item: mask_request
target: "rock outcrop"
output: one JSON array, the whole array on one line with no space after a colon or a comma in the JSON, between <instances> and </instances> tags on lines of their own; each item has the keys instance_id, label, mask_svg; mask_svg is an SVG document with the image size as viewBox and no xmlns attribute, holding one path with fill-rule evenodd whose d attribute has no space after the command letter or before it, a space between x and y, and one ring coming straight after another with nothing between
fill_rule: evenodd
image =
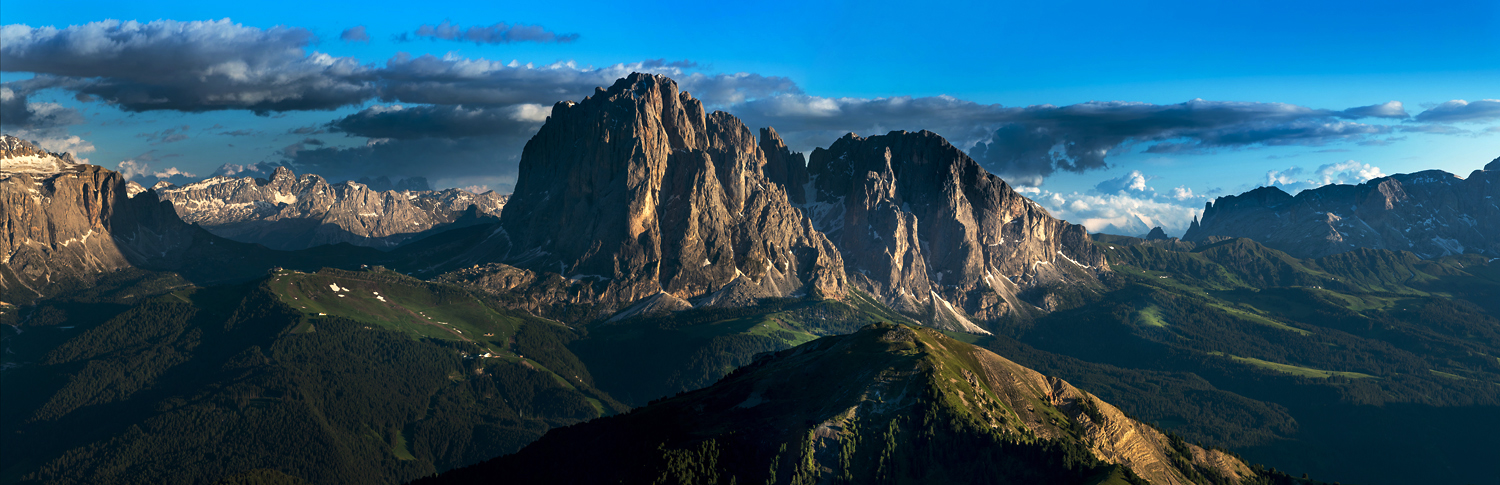
<instances>
[{"instance_id":1,"label":"rock outcrop","mask_svg":"<svg viewBox=\"0 0 1500 485\"><path fill-rule=\"evenodd\" d=\"M842 261L836 248L789 200L786 189L766 176L767 157L752 132L733 116L723 112L705 113L703 105L666 77L635 73L581 101L555 104L549 120L525 146L515 191L501 216L501 232L494 241L508 246L500 262L525 270L555 272L571 280L594 286L599 315L607 315L643 298L665 293L697 305L743 305L765 297L784 297L810 294L837 297L846 289Z\"/></svg>"},{"instance_id":2,"label":"rock outcrop","mask_svg":"<svg viewBox=\"0 0 1500 485\"><path fill-rule=\"evenodd\" d=\"M506 203L506 196L491 191L476 195L460 189L432 190L381 190L359 182L329 183L320 176L307 174L298 177L285 167L278 167L270 179L215 177L181 187L167 185L155 187L162 199L172 201L181 219L201 226L214 234L237 241L262 244L273 249L293 250L322 245L343 243L380 248L394 247L435 230L450 229L472 205L480 215L497 217ZM385 187L426 187L426 181L407 179L394 184L383 177L372 182Z\"/></svg>"},{"instance_id":3,"label":"rock outcrop","mask_svg":"<svg viewBox=\"0 0 1500 485\"><path fill-rule=\"evenodd\" d=\"M3 136L0 140L0 210L0 289L6 301L24 300L47 294L50 289L91 284L101 274L133 266L167 265L194 241L199 230L180 222L170 206L151 196L129 197L125 178L117 172L73 161L71 155L49 153L15 137Z\"/></svg>"},{"instance_id":4,"label":"rock outcrop","mask_svg":"<svg viewBox=\"0 0 1500 485\"><path fill-rule=\"evenodd\" d=\"M1410 251L1426 259L1455 254L1474 253L1500 258L1500 159L1462 179L1446 172L1434 170L1377 178L1358 185L1330 185L1301 192L1294 197L1275 187L1263 187L1235 196L1222 197L1207 204L1201 221L1195 220L1182 239L1189 241L1205 241L1213 237L1247 237L1300 258L1316 258L1362 248Z\"/></svg>"},{"instance_id":5,"label":"rock outcrop","mask_svg":"<svg viewBox=\"0 0 1500 485\"><path fill-rule=\"evenodd\" d=\"M817 229L827 234L842 253L851 285L908 314L930 315L935 324L955 330L983 331L963 315L989 322L1006 316L1024 317L1051 305L1044 296L1031 304L1016 296L1025 289L1054 285L1097 285L1097 272L1109 270L1103 254L1091 242L1084 227L1058 220L933 132L896 132L868 138L848 134L825 149L814 150L808 166L811 181L806 185L805 206Z\"/></svg>"}]
</instances>

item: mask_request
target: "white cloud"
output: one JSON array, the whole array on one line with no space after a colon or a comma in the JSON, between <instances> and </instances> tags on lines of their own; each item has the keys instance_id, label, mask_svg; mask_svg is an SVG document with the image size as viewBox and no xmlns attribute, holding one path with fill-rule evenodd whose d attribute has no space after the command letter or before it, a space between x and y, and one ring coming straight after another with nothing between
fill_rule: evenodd
<instances>
[{"instance_id":1,"label":"white cloud","mask_svg":"<svg viewBox=\"0 0 1500 485\"><path fill-rule=\"evenodd\" d=\"M1198 198L1194 194L1191 188L1187 188L1186 186L1180 186L1172 189L1172 194L1170 195L1173 199L1181 201L1189 199Z\"/></svg>"},{"instance_id":2,"label":"white cloud","mask_svg":"<svg viewBox=\"0 0 1500 485\"><path fill-rule=\"evenodd\" d=\"M1139 192L1155 191L1147 186L1147 181L1153 177L1148 177L1138 170L1134 170L1123 176L1101 182L1095 186L1096 190L1102 193L1113 193L1134 191Z\"/></svg>"},{"instance_id":3,"label":"white cloud","mask_svg":"<svg viewBox=\"0 0 1500 485\"><path fill-rule=\"evenodd\" d=\"M1132 236L1140 236L1156 226L1161 226L1169 234L1180 234L1185 232L1192 219L1202 213L1201 207L1195 204L1185 205L1140 193L1119 192L1106 194L1060 193L1039 189L1039 193L1033 199L1051 212L1054 216L1085 226L1089 231ZM1196 196L1188 196L1178 200L1202 199Z\"/></svg>"},{"instance_id":4,"label":"white cloud","mask_svg":"<svg viewBox=\"0 0 1500 485\"><path fill-rule=\"evenodd\" d=\"M1322 165L1304 177L1304 169L1295 166L1281 171L1267 171L1266 186L1277 186L1293 194L1301 191L1332 184L1358 184L1377 178L1386 176L1379 167L1353 160Z\"/></svg>"}]
</instances>

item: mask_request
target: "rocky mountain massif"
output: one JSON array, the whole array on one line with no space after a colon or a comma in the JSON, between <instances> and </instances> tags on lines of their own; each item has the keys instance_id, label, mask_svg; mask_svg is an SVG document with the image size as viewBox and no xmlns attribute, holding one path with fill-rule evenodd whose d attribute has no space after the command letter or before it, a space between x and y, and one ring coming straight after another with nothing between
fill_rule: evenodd
<instances>
[{"instance_id":1,"label":"rocky mountain massif","mask_svg":"<svg viewBox=\"0 0 1500 485\"><path fill-rule=\"evenodd\" d=\"M0 137L0 206L6 208L0 216L0 289L8 302L27 299L46 294L50 286L92 283L99 275L136 265L170 266L196 241L199 230L178 221L169 204L163 204L151 197L128 198L125 180L121 174L96 166L77 163L69 155L46 152L28 142L9 136Z\"/></svg>"},{"instance_id":2,"label":"rocky mountain massif","mask_svg":"<svg viewBox=\"0 0 1500 485\"><path fill-rule=\"evenodd\" d=\"M634 74L580 101L555 104L549 120L527 144L522 154L518 182L497 227L483 242L452 258L449 266L500 261L493 271L513 273L512 266L526 272L495 288L506 291L543 278L531 274L548 272L562 275L577 286L550 297L591 302L594 315L608 315L638 301L662 310L683 309L691 305L734 306L753 304L760 298L810 295L841 296L847 285L839 252L788 199L786 190L765 175L766 158L751 131L734 117L724 112L706 113L701 103L666 77Z\"/></svg>"},{"instance_id":3,"label":"rocky mountain massif","mask_svg":"<svg viewBox=\"0 0 1500 485\"><path fill-rule=\"evenodd\" d=\"M1128 417L1109 404L1057 378L1042 375L988 351L952 339L933 329L884 324L868 326L851 335L828 337L763 357L707 388L666 399L624 414L553 431L518 453L416 482L423 484L490 483L497 477L535 483L922 483L1265 483L1281 477L1258 474L1235 456L1176 440ZM590 456L590 466L575 466L578 456Z\"/></svg>"},{"instance_id":4,"label":"rocky mountain massif","mask_svg":"<svg viewBox=\"0 0 1500 485\"><path fill-rule=\"evenodd\" d=\"M1438 169L1374 179L1358 185L1330 185L1301 192L1294 197L1275 187L1262 187L1240 195L1222 197L1206 205L1201 223L1195 220L1182 239L1189 241L1205 241L1214 236L1247 237L1300 258L1315 258L1362 248L1410 251L1426 259L1469 252L1500 258L1500 199L1500 158L1463 179Z\"/></svg>"},{"instance_id":5,"label":"rocky mountain massif","mask_svg":"<svg viewBox=\"0 0 1500 485\"><path fill-rule=\"evenodd\" d=\"M320 176L308 174L298 177L285 167L278 167L270 179L215 177L182 187L160 184L155 189L159 197L172 202L179 216L186 222L200 225L212 233L232 240L262 244L274 249L293 250L328 244L344 243L381 248L391 248L432 231L453 228L455 223L475 222L481 216L498 217L508 198L491 191L476 195L460 189L433 190L409 190L415 184L406 179L394 185L384 177L362 183L353 181L331 184ZM476 213L464 217L472 205Z\"/></svg>"},{"instance_id":6,"label":"rocky mountain massif","mask_svg":"<svg viewBox=\"0 0 1500 485\"><path fill-rule=\"evenodd\" d=\"M628 315L686 309L693 306L746 306L762 298L814 294L838 298L848 290L862 291L902 312L943 328L985 334L985 324L1007 317L1027 319L1057 307L1056 292L1098 287L1097 275L1109 267L1082 227L1056 219L934 133L895 132L866 139L850 135L813 154L810 164L789 149L772 128L761 129L758 140L737 118L723 112L705 113L701 104L666 77L634 74L578 103L562 102L522 154L519 181L497 230L481 236L484 242L437 251L457 255L434 268L464 268L454 278L504 291L524 290L544 301L594 302L598 317L622 310ZM543 272L557 273L577 285L560 292L553 283L538 291Z\"/></svg>"},{"instance_id":7,"label":"rocky mountain massif","mask_svg":"<svg viewBox=\"0 0 1500 485\"><path fill-rule=\"evenodd\" d=\"M851 284L902 312L956 322L953 328L982 333L964 314L989 322L1005 316L1025 317L1053 309L1054 301L1041 294L1028 303L1017 296L1026 289L1049 286L1098 286L1096 273L1109 270L1103 253L1091 242L1084 227L1056 219L938 135L927 131L912 133L899 131L867 138L847 134L826 149L815 149L807 166L806 206L816 228L826 233L842 253Z\"/></svg>"}]
</instances>

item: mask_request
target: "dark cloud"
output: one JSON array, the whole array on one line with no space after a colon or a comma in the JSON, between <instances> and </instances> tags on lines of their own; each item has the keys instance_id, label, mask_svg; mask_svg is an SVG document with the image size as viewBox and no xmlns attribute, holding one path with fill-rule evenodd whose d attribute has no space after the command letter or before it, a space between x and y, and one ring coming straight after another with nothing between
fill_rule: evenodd
<instances>
[{"instance_id":1,"label":"dark cloud","mask_svg":"<svg viewBox=\"0 0 1500 485\"><path fill-rule=\"evenodd\" d=\"M1323 110L1279 103L1228 102L1197 100L1171 105L1125 102L1093 102L1064 106L1042 105L1019 108L980 104L945 96L918 98L905 97L869 99L825 98L801 95L781 95L752 100L734 108L754 126L776 126L794 147L812 140L811 147L828 142L836 132L875 134L898 129L908 130L927 129L938 132L960 147L972 146L971 155L993 171L1019 185L1035 185L1057 170L1077 172L1106 168L1106 156L1135 144L1145 144L1148 153L1195 153L1213 149L1266 145L1317 145L1345 141L1356 141L1392 131L1388 126L1364 124L1347 120L1352 117L1395 116L1392 103L1340 111Z\"/></svg>"},{"instance_id":2,"label":"dark cloud","mask_svg":"<svg viewBox=\"0 0 1500 485\"><path fill-rule=\"evenodd\" d=\"M35 135L50 136L64 135L68 126L85 123L85 119L79 111L53 103L38 103L30 102L26 91L18 91L12 87L13 83L0 84L0 125L5 132L25 130Z\"/></svg>"},{"instance_id":3,"label":"dark cloud","mask_svg":"<svg viewBox=\"0 0 1500 485\"><path fill-rule=\"evenodd\" d=\"M369 43L371 40L370 36L367 34L365 26L361 25L344 30L341 34L339 39L345 42L354 42Z\"/></svg>"},{"instance_id":4,"label":"dark cloud","mask_svg":"<svg viewBox=\"0 0 1500 485\"><path fill-rule=\"evenodd\" d=\"M499 23L486 27L474 26L463 28L446 20L437 26L422 24L413 35L419 38L471 42L481 45L488 44L506 44L516 42L559 43L571 43L580 37L577 33L561 34L550 31L538 25L513 24Z\"/></svg>"},{"instance_id":5,"label":"dark cloud","mask_svg":"<svg viewBox=\"0 0 1500 485\"><path fill-rule=\"evenodd\" d=\"M550 109L536 104L500 107L424 106L375 106L329 123L331 130L370 139L366 146L347 148L332 147L314 148L299 146L286 157L286 162L301 171L321 174L334 179L353 179L384 176L395 178L425 177L434 180L468 184L480 183L506 190L514 183L521 149L550 113Z\"/></svg>"},{"instance_id":6,"label":"dark cloud","mask_svg":"<svg viewBox=\"0 0 1500 485\"><path fill-rule=\"evenodd\" d=\"M1416 115L1415 120L1422 122L1448 123L1461 122L1485 122L1500 119L1500 100L1494 99L1486 99L1470 102L1463 100L1453 100L1439 104Z\"/></svg>"},{"instance_id":7,"label":"dark cloud","mask_svg":"<svg viewBox=\"0 0 1500 485\"><path fill-rule=\"evenodd\" d=\"M684 73L681 66L692 61L665 62L660 60L615 65L595 69L581 68L569 61L545 65L523 64L513 61L507 63L488 60L426 55L414 57L402 54L391 58L379 73L383 86L381 98L388 102L458 105L552 104L562 100L576 100L593 94L595 88L610 86L617 80L633 72L648 72L672 76L684 90L711 106L725 106L753 98L782 93L801 93L800 89L788 78L745 73L731 74Z\"/></svg>"},{"instance_id":8,"label":"dark cloud","mask_svg":"<svg viewBox=\"0 0 1500 485\"><path fill-rule=\"evenodd\" d=\"M319 53L308 54L304 49L316 39L305 29L278 27L264 30L232 23L227 20L183 22L160 20L147 23L104 21L63 28L7 25L0 29L0 63L5 71L37 72L37 77L23 82L31 89L62 88L83 95L97 97L128 111L171 110L194 112L224 109L245 109L258 112L330 109L363 102L377 94L368 68L349 58L337 58Z\"/></svg>"},{"instance_id":9,"label":"dark cloud","mask_svg":"<svg viewBox=\"0 0 1500 485\"><path fill-rule=\"evenodd\" d=\"M517 172L519 154L528 137L504 136L480 136L457 138L374 139L366 146L349 148L327 147L317 148L301 147L285 160L300 172L320 174L332 180L351 180L367 177L411 178L424 177L435 182L434 186L441 187L482 183L503 192L511 191Z\"/></svg>"},{"instance_id":10,"label":"dark cloud","mask_svg":"<svg viewBox=\"0 0 1500 485\"><path fill-rule=\"evenodd\" d=\"M247 129L238 129L240 130L227 131L218 133L219 135L230 136L250 136L260 134L261 132L253 130Z\"/></svg>"},{"instance_id":11,"label":"dark cloud","mask_svg":"<svg viewBox=\"0 0 1500 485\"><path fill-rule=\"evenodd\" d=\"M540 126L550 112L550 107L545 108L539 105L517 105L519 106L486 108L482 107L468 108L460 106L375 106L331 122L332 130L369 138L404 139L437 138L460 138L478 136L497 136L530 137Z\"/></svg>"},{"instance_id":12,"label":"dark cloud","mask_svg":"<svg viewBox=\"0 0 1500 485\"><path fill-rule=\"evenodd\" d=\"M309 125L311 126L306 126L294 128L287 131L287 134L306 135L322 134L327 133L327 130L317 125Z\"/></svg>"}]
</instances>

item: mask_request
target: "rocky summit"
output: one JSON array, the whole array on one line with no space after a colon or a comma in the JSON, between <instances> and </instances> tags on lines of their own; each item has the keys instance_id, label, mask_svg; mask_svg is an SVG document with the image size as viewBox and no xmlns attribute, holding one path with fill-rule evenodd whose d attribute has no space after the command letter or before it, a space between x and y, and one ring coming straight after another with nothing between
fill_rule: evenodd
<instances>
[{"instance_id":1,"label":"rocky summit","mask_svg":"<svg viewBox=\"0 0 1500 485\"><path fill-rule=\"evenodd\" d=\"M1097 285L1096 273L1109 270L1102 252L1091 243L1084 227L1059 220L976 163L962 151L932 132L897 132L865 138L849 134L827 148L814 150L807 168L811 179L803 189L807 208L816 228L826 233L842 253L851 285L906 313L930 315L935 324L955 330L982 332L965 314L985 321L1010 315L1022 317L1053 306L1043 292L1030 303L1017 296L1026 289L1057 285Z\"/></svg>"},{"instance_id":2,"label":"rocky summit","mask_svg":"<svg viewBox=\"0 0 1500 485\"><path fill-rule=\"evenodd\" d=\"M760 298L817 295L838 297L847 286L839 252L788 199L787 189L767 176L767 157L753 133L738 119L724 112L706 113L702 104L666 77L634 73L580 101L555 104L549 120L527 144L521 157L518 181L491 243L504 245L500 262L529 271L555 272L580 285L601 314L613 313L630 303L657 295L675 302L668 307L691 305L734 306L753 304Z\"/></svg>"},{"instance_id":3,"label":"rocky summit","mask_svg":"<svg viewBox=\"0 0 1500 485\"><path fill-rule=\"evenodd\" d=\"M0 204L6 208L0 218L0 290L8 301L21 301L46 294L52 287L91 283L101 274L136 265L168 264L181 256L183 250L194 243L197 229L180 222L169 206L151 197L129 198L123 175L97 166L75 162L71 155L50 153L16 137L4 136L0 162Z\"/></svg>"},{"instance_id":4,"label":"rocky summit","mask_svg":"<svg viewBox=\"0 0 1500 485\"><path fill-rule=\"evenodd\" d=\"M262 244L274 249L295 250L321 245L342 243L381 248L395 247L434 230L452 228L472 206L477 216L498 217L508 198L492 191L475 194L460 189L434 190L409 190L414 187L426 187L426 180L403 180L395 184L385 177L365 182L330 183L319 175L305 174L299 177L285 167L278 167L270 179L215 177L185 186L160 185L154 189L160 197L172 202L178 214L184 221L200 225L212 233L232 240Z\"/></svg>"},{"instance_id":5,"label":"rocky summit","mask_svg":"<svg viewBox=\"0 0 1500 485\"><path fill-rule=\"evenodd\" d=\"M1500 258L1500 196L1500 159L1462 179L1439 169L1377 178L1358 185L1330 185L1299 192L1295 197L1276 187L1263 187L1235 196L1222 197L1207 204L1201 221L1194 221L1182 239L1189 241L1206 241L1215 236L1247 237L1300 258L1315 258L1365 248L1410 251L1424 258L1470 253Z\"/></svg>"},{"instance_id":6,"label":"rocky summit","mask_svg":"<svg viewBox=\"0 0 1500 485\"><path fill-rule=\"evenodd\" d=\"M627 413L553 431L517 453L415 482L421 484L493 483L496 476L527 483L1144 483L1167 485L1198 483L1257 483L1263 478L1235 456L1172 439L1083 390L927 328L876 323L850 335L827 337L760 358L707 388L665 399ZM590 457L590 466L576 466L578 456Z\"/></svg>"}]
</instances>

